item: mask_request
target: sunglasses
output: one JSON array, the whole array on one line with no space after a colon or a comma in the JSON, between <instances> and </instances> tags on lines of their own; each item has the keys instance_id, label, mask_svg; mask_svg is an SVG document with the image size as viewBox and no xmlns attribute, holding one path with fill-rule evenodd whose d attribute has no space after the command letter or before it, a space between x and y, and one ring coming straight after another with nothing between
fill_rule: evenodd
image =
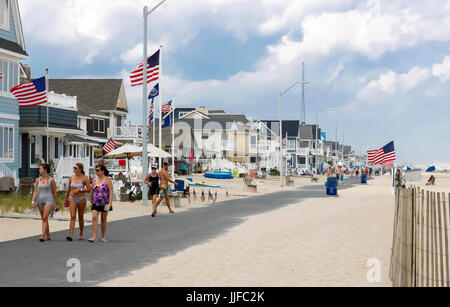
<instances>
[{"instance_id":1,"label":"sunglasses","mask_svg":"<svg viewBox=\"0 0 450 307\"><path fill-rule=\"evenodd\" d=\"M74 170L78 170L78 167L73 167Z\"/></svg>"},{"instance_id":2,"label":"sunglasses","mask_svg":"<svg viewBox=\"0 0 450 307\"><path fill-rule=\"evenodd\" d=\"M101 170L99 169L94 170L97 172L101 172Z\"/></svg>"}]
</instances>

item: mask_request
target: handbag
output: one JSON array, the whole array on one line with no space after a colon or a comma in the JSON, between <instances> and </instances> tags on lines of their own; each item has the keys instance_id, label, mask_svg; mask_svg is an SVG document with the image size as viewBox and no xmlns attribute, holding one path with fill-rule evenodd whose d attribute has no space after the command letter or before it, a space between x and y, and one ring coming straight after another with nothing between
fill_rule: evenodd
<instances>
[{"instance_id":1,"label":"handbag","mask_svg":"<svg viewBox=\"0 0 450 307\"><path fill-rule=\"evenodd\" d=\"M70 203L69 200L65 200L64 205L65 208L69 208L70 207Z\"/></svg>"}]
</instances>

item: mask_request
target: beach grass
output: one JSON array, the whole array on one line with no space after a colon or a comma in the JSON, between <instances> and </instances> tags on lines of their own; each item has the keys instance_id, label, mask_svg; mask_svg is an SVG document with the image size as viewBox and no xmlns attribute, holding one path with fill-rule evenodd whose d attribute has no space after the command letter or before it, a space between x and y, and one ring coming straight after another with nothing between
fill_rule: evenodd
<instances>
[{"instance_id":1,"label":"beach grass","mask_svg":"<svg viewBox=\"0 0 450 307\"><path fill-rule=\"evenodd\" d=\"M0 214L16 213L21 214L31 210L32 195L24 196L20 196L19 194L11 193L6 194L0 194ZM63 193L58 193L58 197L60 209L61 213L68 209L64 207L65 192ZM86 206L86 212L90 212L90 206Z\"/></svg>"}]
</instances>

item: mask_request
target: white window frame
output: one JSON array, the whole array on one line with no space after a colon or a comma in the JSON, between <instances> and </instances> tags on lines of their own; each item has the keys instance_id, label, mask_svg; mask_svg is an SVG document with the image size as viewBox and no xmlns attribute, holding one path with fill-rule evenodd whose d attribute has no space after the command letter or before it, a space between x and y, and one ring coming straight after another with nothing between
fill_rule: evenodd
<instances>
[{"instance_id":1,"label":"white window frame","mask_svg":"<svg viewBox=\"0 0 450 307\"><path fill-rule=\"evenodd\" d=\"M11 30L10 29L10 18L9 14L10 10L10 1L8 0L0 0L0 8L1 12L0 13L3 14L3 23L0 23L0 29L7 31ZM6 5L6 8L3 6Z\"/></svg>"},{"instance_id":2,"label":"white window frame","mask_svg":"<svg viewBox=\"0 0 450 307\"><path fill-rule=\"evenodd\" d=\"M29 145L29 154L30 168L38 168L39 166L39 160L38 163L33 164L31 158L31 148L32 144L31 139L32 138L34 137L35 141L34 143L35 149L35 156L41 156L37 153L39 153L39 149L36 143L36 139L39 137L39 141L41 145L42 141L42 140L39 135L32 135L30 136Z\"/></svg>"},{"instance_id":3,"label":"white window frame","mask_svg":"<svg viewBox=\"0 0 450 307\"><path fill-rule=\"evenodd\" d=\"M191 113L192 113L192 111L190 112L183 111L185 112L181 111L183 112L179 112L178 118L181 118Z\"/></svg>"},{"instance_id":4,"label":"white window frame","mask_svg":"<svg viewBox=\"0 0 450 307\"><path fill-rule=\"evenodd\" d=\"M105 119L95 118L93 120L93 129L94 133L105 133L106 131L106 123ZM95 124L96 119L99 123L98 127L100 130L100 121L104 121L103 122L104 131L95 130L97 129L97 128Z\"/></svg>"},{"instance_id":5,"label":"white window frame","mask_svg":"<svg viewBox=\"0 0 450 307\"><path fill-rule=\"evenodd\" d=\"M0 124L0 127L3 128L2 130L3 138L2 136L3 142L2 152L0 154L0 161L2 162L11 163L15 161L15 127L14 125L4 124ZM13 144L12 151L12 157L3 157L4 147L4 130L5 128L9 130L10 129L12 129L13 138L12 140ZM9 149L9 142L10 136L8 132L8 140L7 138L8 147Z\"/></svg>"},{"instance_id":6,"label":"white window frame","mask_svg":"<svg viewBox=\"0 0 450 307\"><path fill-rule=\"evenodd\" d=\"M296 150L296 140L289 140L288 138L287 143L287 150L293 151Z\"/></svg>"},{"instance_id":7,"label":"white window frame","mask_svg":"<svg viewBox=\"0 0 450 307\"><path fill-rule=\"evenodd\" d=\"M16 79L12 81L12 86L11 88L16 86L20 84L20 66L19 62L10 60L4 58L0 58L0 71L2 74L2 79L0 79L1 85L0 95L3 96L10 98L15 96L11 95L10 88L11 78L12 78ZM15 72L10 70L10 65L12 65L16 72L16 78L14 78Z\"/></svg>"}]
</instances>

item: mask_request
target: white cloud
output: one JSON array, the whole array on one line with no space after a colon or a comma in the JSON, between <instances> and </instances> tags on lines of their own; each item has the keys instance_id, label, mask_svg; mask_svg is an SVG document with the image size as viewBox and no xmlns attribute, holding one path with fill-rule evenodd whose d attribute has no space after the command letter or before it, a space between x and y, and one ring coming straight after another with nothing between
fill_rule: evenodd
<instances>
[{"instance_id":1,"label":"white cloud","mask_svg":"<svg viewBox=\"0 0 450 307\"><path fill-rule=\"evenodd\" d=\"M328 84L334 81L340 74L344 68L345 68L343 63L341 62L340 62L335 69L328 79L327 82Z\"/></svg>"},{"instance_id":2,"label":"white cloud","mask_svg":"<svg viewBox=\"0 0 450 307\"><path fill-rule=\"evenodd\" d=\"M417 66L411 69L407 74L398 74L390 70L387 73L380 75L378 80L372 81L358 93L357 97L361 100L370 99L375 99L381 96L386 95L394 95L397 91L406 92L414 88L431 77L431 71L427 68L421 68Z\"/></svg>"},{"instance_id":3,"label":"white cloud","mask_svg":"<svg viewBox=\"0 0 450 307\"><path fill-rule=\"evenodd\" d=\"M446 56L443 61L442 63L433 64L432 71L433 76L437 77L440 79L441 83L443 83L449 79L450 79L450 56Z\"/></svg>"},{"instance_id":4,"label":"white cloud","mask_svg":"<svg viewBox=\"0 0 450 307\"><path fill-rule=\"evenodd\" d=\"M323 57L334 53L343 52L357 53L374 60L379 58L387 52L413 47L419 44L431 41L450 41L450 18L445 14L441 13L442 8L438 6L422 11L420 7L415 7L398 9L390 8L388 3L384 2L382 8L386 7L385 11L373 6L364 6L345 12L325 12L318 15L307 15L303 20L299 30L303 35L300 39L296 39L297 31L292 31L282 37L280 43L269 47L270 52L278 54L279 60L284 62L306 57Z\"/></svg>"}]
</instances>

